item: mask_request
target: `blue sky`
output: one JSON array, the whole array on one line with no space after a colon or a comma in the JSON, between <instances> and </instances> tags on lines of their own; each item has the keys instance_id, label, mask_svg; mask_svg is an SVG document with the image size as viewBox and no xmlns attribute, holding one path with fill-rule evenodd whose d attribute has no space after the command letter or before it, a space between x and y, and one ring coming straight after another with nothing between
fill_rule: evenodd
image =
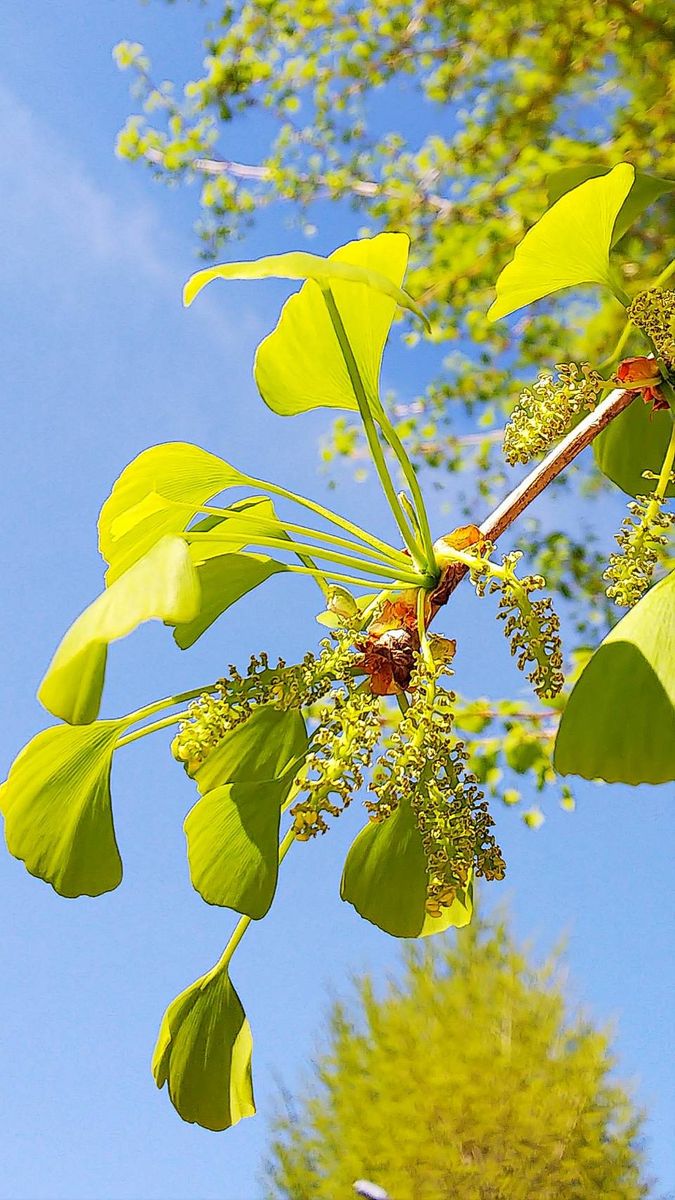
<instances>
[{"instance_id":1,"label":"blue sky","mask_svg":"<svg viewBox=\"0 0 675 1200\"><path fill-rule=\"evenodd\" d=\"M125 80L112 65L111 46L122 37L147 43L163 74L183 78L198 66L203 10L195 4L28 0L0 7L0 246L6 304L0 331L3 537L0 778L20 746L48 722L34 698L35 688L64 629L101 586L94 519L114 477L135 454L155 441L193 440L255 474L326 495L315 448L328 419L317 413L289 422L271 415L258 400L250 374L255 345L274 323L285 288L274 283L212 288L187 314L180 306L181 284L195 266L194 192L167 192L113 156L114 134L130 110ZM183 1124L151 1081L149 1061L160 1018L168 1001L216 960L233 924L227 912L205 906L189 885L181 825L194 796L160 738L120 755L114 778L116 824L125 864L123 887L99 900L64 901L4 853L0 857L4 986L0 999L1 1179L2 1200L260 1200L260 1174L279 1079L292 1086L319 1046L328 1000L364 968L383 976L397 968L398 944L358 919L337 897L341 859L363 818L356 804L328 836L290 855L272 913L243 942L231 971L254 1029L258 1116L219 1136ZM649 1115L646 1131L649 1164L663 1191L675 1188L675 1102L668 1048L672 1048L672 790L582 787L573 816L548 803L544 828L532 834L511 811L496 814L509 868L507 882L486 892L486 902L509 901L517 933L543 954L566 932L571 993L598 1022L614 1022L621 1077L632 1081ZM149 627L113 649L105 705L108 716L213 677L227 664L264 647L291 660L317 641L315 592L303 579L285 577L253 596L183 656L162 628ZM525 693L501 641L494 637L489 603L460 594L442 628L460 640L460 683L475 694ZM345 478L338 496L344 508L390 534L385 507L372 486L359 487ZM271 218L234 252L248 257L298 244L281 219ZM322 225L313 247L322 252L354 235L359 219L336 211ZM393 346L386 371L398 375L400 350ZM435 532L447 528L440 497ZM617 527L623 502L611 502Z\"/></svg>"}]
</instances>

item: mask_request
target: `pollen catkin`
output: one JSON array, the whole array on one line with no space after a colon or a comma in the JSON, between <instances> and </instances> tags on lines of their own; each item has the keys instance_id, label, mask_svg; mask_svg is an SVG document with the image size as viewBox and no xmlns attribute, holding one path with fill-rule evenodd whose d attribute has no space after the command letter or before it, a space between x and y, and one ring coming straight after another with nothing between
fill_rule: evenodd
<instances>
[{"instance_id":1,"label":"pollen catkin","mask_svg":"<svg viewBox=\"0 0 675 1200\"><path fill-rule=\"evenodd\" d=\"M675 524L675 513L663 510L664 500L654 496L640 496L628 505L629 514L615 538L621 550L612 554L604 578L610 582L606 593L619 607L632 607L644 594L650 585L660 551L668 544L668 532Z\"/></svg>"},{"instance_id":2,"label":"pollen catkin","mask_svg":"<svg viewBox=\"0 0 675 1200\"><path fill-rule=\"evenodd\" d=\"M193 773L225 735L248 718L256 707L265 704L285 710L312 705L327 693L336 679L349 675L355 656L349 645L349 638L338 633L333 635L333 642L324 640L320 655L308 653L300 663L288 666L282 659L272 668L265 652L251 658L246 674L242 675L234 665L230 666L228 675L217 682L213 692L201 694L189 707L187 719L180 727L171 747L174 757Z\"/></svg>"},{"instance_id":3,"label":"pollen catkin","mask_svg":"<svg viewBox=\"0 0 675 1200\"><path fill-rule=\"evenodd\" d=\"M401 803L411 804L422 839L427 868L427 891L426 908L429 915L439 917L443 908L452 904L459 890L465 888L472 875L495 879L503 878L505 870L504 858L491 830L493 822L475 776L466 769L466 750L453 733L454 693L440 686L440 677L448 671L442 663L431 666L419 655L410 685L411 703L391 738L386 752L377 763L370 787L376 798L365 802L371 820L378 823L388 818Z\"/></svg>"},{"instance_id":4,"label":"pollen catkin","mask_svg":"<svg viewBox=\"0 0 675 1200\"><path fill-rule=\"evenodd\" d=\"M566 363L556 365L555 372L542 372L533 385L524 387L504 431L503 450L506 461L511 465L523 463L544 452L566 433L574 417L586 409L591 410L595 407L604 384L600 375L587 364Z\"/></svg>"},{"instance_id":5,"label":"pollen catkin","mask_svg":"<svg viewBox=\"0 0 675 1200\"><path fill-rule=\"evenodd\" d=\"M527 672L527 677L537 695L543 699L550 699L559 693L564 683L562 668L563 658L560 636L560 622L549 597L532 600L530 594L546 585L542 576L529 575L518 578L515 568L523 554L516 551L505 556L500 567L496 569L486 560L471 570L471 578L479 595L499 593L497 618L504 621L504 632L510 643L511 654L515 657L519 670Z\"/></svg>"},{"instance_id":6,"label":"pollen catkin","mask_svg":"<svg viewBox=\"0 0 675 1200\"><path fill-rule=\"evenodd\" d=\"M325 708L312 738L312 750L306 761L306 777L303 773L302 788L307 793L305 798L291 809L295 837L304 842L328 829L326 815L337 817L349 804L364 782L364 772L370 764L373 752L381 733L379 698L370 691L335 691L329 697L332 706Z\"/></svg>"},{"instance_id":7,"label":"pollen catkin","mask_svg":"<svg viewBox=\"0 0 675 1200\"><path fill-rule=\"evenodd\" d=\"M667 290L651 289L638 294L627 309L627 315L636 327L643 331L651 340L659 357L670 367L675 367L675 291Z\"/></svg>"}]
</instances>

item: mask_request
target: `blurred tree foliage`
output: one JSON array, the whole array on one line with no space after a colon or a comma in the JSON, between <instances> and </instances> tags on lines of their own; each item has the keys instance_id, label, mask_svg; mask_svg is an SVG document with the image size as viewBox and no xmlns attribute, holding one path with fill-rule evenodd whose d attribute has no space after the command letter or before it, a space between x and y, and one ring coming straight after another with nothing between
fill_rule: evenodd
<instances>
[{"instance_id":1,"label":"blurred tree foliage","mask_svg":"<svg viewBox=\"0 0 675 1200\"><path fill-rule=\"evenodd\" d=\"M535 969L501 923L475 924L455 940L433 939L409 949L404 977L379 999L369 977L358 982L355 1005L333 1007L326 1050L316 1063L314 1082L298 1100L286 1099L286 1113L278 1119L268 1167L268 1196L274 1200L332 1200L350 1195L355 1180L368 1178L397 1200L626 1200L649 1196L639 1141L641 1119L625 1091L611 1077L613 1062L608 1037L581 1016L567 1014L556 958Z\"/></svg>"},{"instance_id":2,"label":"blurred tree foliage","mask_svg":"<svg viewBox=\"0 0 675 1200\"><path fill-rule=\"evenodd\" d=\"M675 20L669 0L513 0L509 3L467 0L238 0L206 18L204 73L181 86L155 79L145 48L129 41L115 48L118 65L132 71L139 110L119 133L118 153L145 162L164 182L200 181L202 251L208 257L241 232L270 204L281 204L311 235L330 201L346 203L362 215L362 230L407 229L413 240L407 285L431 316L438 374L420 395L390 397L399 432L418 464L452 487L464 513L479 520L510 478L501 456L501 427L524 382L557 362L588 361L611 374L619 337L623 353L641 352L614 299L569 302L565 292L507 323L490 324L486 317L496 278L526 230L547 207L546 176L564 166L625 160L659 176L675 175L675 146L672 137ZM534 570L544 575L567 604L570 629L580 643L600 640L612 612L601 576L607 553L592 525L593 504L585 503L583 527L576 507L557 505L553 528L528 519L521 543ZM480 779L513 802L519 792L500 780L505 768L532 775L539 789L553 778L549 754L558 713L534 709L518 719L532 762L520 771L528 755L504 755L504 735L509 733L510 703L477 702L495 715L483 738L469 743ZM630 295L644 289L662 270L674 220L672 200L665 196L619 242L624 288ZM338 417L323 452L326 462L344 456L360 471L361 436L347 418ZM599 497L610 487L589 462L568 471L563 487ZM245 162L231 160L227 147L246 144L249 129L260 156ZM413 347L420 335L406 334L403 339Z\"/></svg>"}]
</instances>

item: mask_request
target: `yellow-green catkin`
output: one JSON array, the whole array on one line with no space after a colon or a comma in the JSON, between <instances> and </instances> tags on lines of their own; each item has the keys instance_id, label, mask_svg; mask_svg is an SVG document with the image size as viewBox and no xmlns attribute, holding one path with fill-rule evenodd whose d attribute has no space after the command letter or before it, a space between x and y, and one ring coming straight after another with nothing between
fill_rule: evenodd
<instances>
[{"instance_id":1,"label":"yellow-green catkin","mask_svg":"<svg viewBox=\"0 0 675 1200\"><path fill-rule=\"evenodd\" d=\"M542 372L534 384L525 386L505 428L503 444L504 457L509 464L525 463L546 451L567 432L574 418L584 410L592 410L596 405L604 383L600 375L587 364L572 363L556 364L555 371Z\"/></svg>"},{"instance_id":2,"label":"yellow-green catkin","mask_svg":"<svg viewBox=\"0 0 675 1200\"><path fill-rule=\"evenodd\" d=\"M668 543L668 533L675 523L675 513L663 510L664 500L653 496L639 496L628 505L629 515L625 518L616 540L621 549L611 555L604 577L609 583L606 594L620 607L632 607L644 594L650 586L659 554Z\"/></svg>"},{"instance_id":3,"label":"yellow-green catkin","mask_svg":"<svg viewBox=\"0 0 675 1200\"><path fill-rule=\"evenodd\" d=\"M658 355L669 368L675 367L675 291L671 290L650 289L638 294L627 309L627 314L633 324L650 338Z\"/></svg>"},{"instance_id":4,"label":"yellow-green catkin","mask_svg":"<svg viewBox=\"0 0 675 1200\"><path fill-rule=\"evenodd\" d=\"M452 904L459 890L465 887L473 875L494 879L503 877L505 870L504 858L492 832L493 821L474 775L466 769L465 745L453 733L454 693L441 685L440 679L448 671L444 663L429 664L420 654L410 684L411 702L390 740L386 751L376 766L370 786L375 798L365 802L372 821L385 821L402 802L411 804L421 836L427 867L427 913L439 917L443 908Z\"/></svg>"},{"instance_id":5,"label":"yellow-green catkin","mask_svg":"<svg viewBox=\"0 0 675 1200\"><path fill-rule=\"evenodd\" d=\"M329 828L325 816L337 817L349 804L364 782L364 772L369 766L381 732L380 701L371 691L347 689L333 692L312 736L312 748L306 762L302 785L307 796L290 810L297 840L306 841Z\"/></svg>"}]
</instances>

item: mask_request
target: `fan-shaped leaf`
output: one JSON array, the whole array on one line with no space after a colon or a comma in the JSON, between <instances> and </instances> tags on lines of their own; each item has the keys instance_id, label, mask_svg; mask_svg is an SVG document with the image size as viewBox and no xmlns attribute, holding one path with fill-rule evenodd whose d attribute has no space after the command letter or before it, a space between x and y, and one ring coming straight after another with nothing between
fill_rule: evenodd
<instances>
[{"instance_id":1,"label":"fan-shaped leaf","mask_svg":"<svg viewBox=\"0 0 675 1200\"><path fill-rule=\"evenodd\" d=\"M472 889L471 884L439 918L430 918L425 911L427 884L426 865L422 842L411 805L403 801L390 817L380 823L371 823L361 830L348 852L341 881L341 898L353 905L360 915L393 936L414 938L444 931L451 926L462 927L470 922L472 913Z\"/></svg>"},{"instance_id":2,"label":"fan-shaped leaf","mask_svg":"<svg viewBox=\"0 0 675 1200\"><path fill-rule=\"evenodd\" d=\"M641 396L637 397L594 441L593 446L596 462L603 474L630 496L649 495L654 490L655 480L643 479L643 472L648 470L658 475L662 465L672 430L672 415L666 410L655 411L643 403ZM669 485L667 495L675 495L675 485Z\"/></svg>"},{"instance_id":3,"label":"fan-shaped leaf","mask_svg":"<svg viewBox=\"0 0 675 1200\"><path fill-rule=\"evenodd\" d=\"M125 728L126 720L97 722L86 726L58 726L42 731L21 751L11 768L8 779L0 788L0 807L5 819L5 835L9 852L24 862L30 873L46 881L62 896L98 895L116 888L122 879L122 866L114 833L110 792L111 761L116 741Z\"/></svg>"},{"instance_id":4,"label":"fan-shaped leaf","mask_svg":"<svg viewBox=\"0 0 675 1200\"><path fill-rule=\"evenodd\" d=\"M284 304L277 327L258 347L255 363L255 378L261 394L268 406L281 415L292 415L321 406L357 409L355 394L332 324L317 283L310 280ZM337 277L330 284L357 363L369 402L376 412L379 405L379 374L384 347L396 310L395 300L363 283L347 283ZM397 285L402 281L407 266L409 239L401 233L384 233L372 238L350 243L336 251L327 261L337 267L347 262L358 264L365 271L374 269Z\"/></svg>"},{"instance_id":5,"label":"fan-shaped leaf","mask_svg":"<svg viewBox=\"0 0 675 1200\"><path fill-rule=\"evenodd\" d=\"M180 538L165 537L96 599L71 626L58 647L38 692L39 701L52 713L73 724L87 724L95 719L99 711L109 643L123 637L147 620L158 619L173 625L189 622L198 615L200 606L199 582L185 542Z\"/></svg>"},{"instance_id":6,"label":"fan-shaped leaf","mask_svg":"<svg viewBox=\"0 0 675 1200\"><path fill-rule=\"evenodd\" d=\"M192 621L176 625L174 632L175 641L182 650L188 648L233 604L275 574L287 570L286 565L263 555L238 552L218 555L195 564L201 591L201 601L199 613Z\"/></svg>"},{"instance_id":7,"label":"fan-shaped leaf","mask_svg":"<svg viewBox=\"0 0 675 1200\"><path fill-rule=\"evenodd\" d=\"M159 1089L167 1083L170 1100L184 1121L215 1131L227 1129L243 1118L255 1115L251 1069L252 1035L242 1005L225 969L216 968L187 987L167 1008L162 1021L152 1061L153 1076Z\"/></svg>"},{"instance_id":8,"label":"fan-shaped leaf","mask_svg":"<svg viewBox=\"0 0 675 1200\"><path fill-rule=\"evenodd\" d=\"M556 740L554 766L559 773L630 784L670 782L675 778L675 572L672 572L645 595L612 630L592 656L571 692L564 711Z\"/></svg>"},{"instance_id":9,"label":"fan-shaped leaf","mask_svg":"<svg viewBox=\"0 0 675 1200\"><path fill-rule=\"evenodd\" d=\"M325 285L346 284L359 285L386 296L397 305L413 312L426 322L426 317L414 300L374 261L365 260L356 248L364 243L376 239L364 239L341 248L328 257L320 256L305 252L294 252L264 257L256 260L223 264L201 270L192 275L184 287L184 305L189 306L202 289L213 280L254 280L266 278L281 278L295 280L310 280ZM384 234L379 237L405 237L406 235Z\"/></svg>"},{"instance_id":10,"label":"fan-shaped leaf","mask_svg":"<svg viewBox=\"0 0 675 1200\"><path fill-rule=\"evenodd\" d=\"M613 231L611 244L615 245L644 211L662 196L675 190L675 180L664 179L636 170L634 183L618 214ZM549 205L554 204L560 197L589 179L606 175L611 169L604 164L592 164L588 163L578 167L567 167L553 173L548 178Z\"/></svg>"},{"instance_id":11,"label":"fan-shaped leaf","mask_svg":"<svg viewBox=\"0 0 675 1200\"><path fill-rule=\"evenodd\" d=\"M603 177L590 179L562 196L527 233L517 248L513 259L500 274L496 284L497 296L487 315L494 320L504 317L533 302L562 289L579 284L599 284L612 288L609 259L613 231L618 214L633 184L635 173L631 165L621 162Z\"/></svg>"},{"instance_id":12,"label":"fan-shaped leaf","mask_svg":"<svg viewBox=\"0 0 675 1200\"><path fill-rule=\"evenodd\" d=\"M190 877L194 888L207 903L230 908L255 919L261 919L270 908L276 889L278 874L278 848L281 807L292 785L294 774L290 773L285 779L225 784L206 793L195 805L186 818L184 828L187 842Z\"/></svg>"},{"instance_id":13,"label":"fan-shaped leaf","mask_svg":"<svg viewBox=\"0 0 675 1200\"><path fill-rule=\"evenodd\" d=\"M225 783L263 781L277 778L285 774L290 765L304 754L307 744L306 728L302 715L297 709L281 710L269 705L260 705L254 709L250 717L224 736L194 773L195 782L202 795Z\"/></svg>"},{"instance_id":14,"label":"fan-shaped leaf","mask_svg":"<svg viewBox=\"0 0 675 1200\"><path fill-rule=\"evenodd\" d=\"M281 807L288 795L308 742L304 722L298 710L283 711L261 705L247 721L230 732L209 755L195 775L202 797L187 815L184 826L187 842L191 882L207 903L228 907L257 919L265 915L273 901L278 875L278 845Z\"/></svg>"},{"instance_id":15,"label":"fan-shaped leaf","mask_svg":"<svg viewBox=\"0 0 675 1200\"><path fill-rule=\"evenodd\" d=\"M226 489L250 483L250 479L223 460L190 443L174 442L155 446L143 452L126 467L115 483L101 510L98 523L100 552L109 565L106 580L109 585L145 554L164 536L181 532L208 499Z\"/></svg>"}]
</instances>

